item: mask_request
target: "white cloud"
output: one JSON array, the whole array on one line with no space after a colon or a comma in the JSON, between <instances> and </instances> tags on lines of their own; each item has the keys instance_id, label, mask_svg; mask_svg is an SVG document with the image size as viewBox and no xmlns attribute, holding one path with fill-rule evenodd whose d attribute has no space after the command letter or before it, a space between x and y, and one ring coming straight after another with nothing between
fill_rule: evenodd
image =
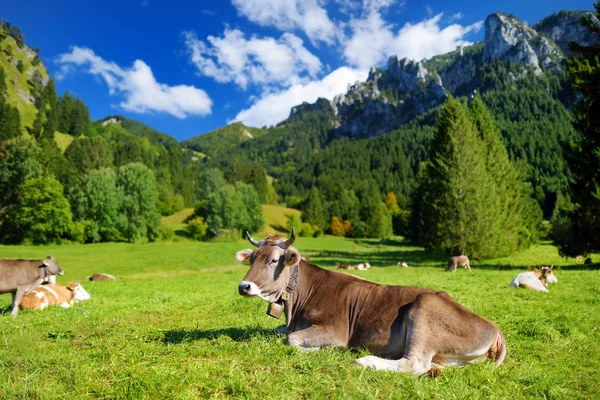
<instances>
[{"instance_id":1,"label":"white cloud","mask_svg":"<svg viewBox=\"0 0 600 400\"><path fill-rule=\"evenodd\" d=\"M208 36L209 45L198 39L194 32L185 32L184 36L186 45L191 55L191 59L201 74L212 78L219 82L234 82L243 89L247 88L249 84L273 84L281 86L289 86L306 80L306 74L313 79L322 68L320 60L305 48L301 39L290 33L285 33L277 40L271 37L259 38L254 36L249 39L239 30L226 28L223 37Z\"/></svg>"},{"instance_id":2,"label":"white cloud","mask_svg":"<svg viewBox=\"0 0 600 400\"><path fill-rule=\"evenodd\" d=\"M286 119L289 115L291 108L304 102L313 103L320 97L330 99L330 100L336 95L346 92L348 85L358 81L364 81L368 75L368 71L364 70L353 69L348 67L341 67L332 72L320 80L313 81L305 84L296 84L287 89L264 94L261 98L257 100L247 109L241 111L235 116L235 121L242 121L245 125L260 127L267 125L273 125Z\"/></svg>"},{"instance_id":3,"label":"white cloud","mask_svg":"<svg viewBox=\"0 0 600 400\"><path fill-rule=\"evenodd\" d=\"M458 12L449 17L449 22L457 21L462 19L463 18L463 14L460 12Z\"/></svg>"},{"instance_id":4,"label":"white cloud","mask_svg":"<svg viewBox=\"0 0 600 400\"><path fill-rule=\"evenodd\" d=\"M149 66L141 60L136 60L131 68L123 68L113 62L106 61L97 55L89 48L74 46L70 52L61 54L56 61L61 65L61 73L59 77L74 70L74 66L87 67L87 72L102 78L108 86L110 95L123 95L125 100L118 105L128 111L139 113L159 112L169 114L179 118L185 118L191 115L206 115L211 113L212 102L206 92L193 86L182 85L170 86L157 82Z\"/></svg>"},{"instance_id":5,"label":"white cloud","mask_svg":"<svg viewBox=\"0 0 600 400\"><path fill-rule=\"evenodd\" d=\"M272 26L282 31L302 30L308 37L312 43L323 42L329 44L333 44L336 38L340 33L333 21L329 17L325 9L319 5L318 0L232 0L233 4L241 15L245 16L249 20L262 26Z\"/></svg>"},{"instance_id":6,"label":"white cloud","mask_svg":"<svg viewBox=\"0 0 600 400\"><path fill-rule=\"evenodd\" d=\"M419 60L455 50L457 46L472 44L463 39L469 32L478 32L484 22L480 21L465 27L455 23L444 28L440 28L441 13L433 17L414 24L407 23L395 33L393 27L384 20L379 12L376 10L371 12L364 18L350 20L350 27L353 35L344 43L344 55L347 61L352 65L362 69L379 64L393 54L415 60Z\"/></svg>"}]
</instances>

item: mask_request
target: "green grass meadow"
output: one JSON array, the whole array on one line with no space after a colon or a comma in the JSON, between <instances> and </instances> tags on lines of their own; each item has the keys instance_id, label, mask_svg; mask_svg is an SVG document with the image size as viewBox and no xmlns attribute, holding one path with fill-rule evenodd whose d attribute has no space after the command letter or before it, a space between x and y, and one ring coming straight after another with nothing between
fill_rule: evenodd
<instances>
[{"instance_id":1,"label":"green grass meadow","mask_svg":"<svg viewBox=\"0 0 600 400\"><path fill-rule=\"evenodd\" d=\"M0 316L0 399L157 399L238 398L261 399L332 398L336 399L391 398L453 399L458 398L553 398L568 399L600 397L600 273L559 257L554 247L543 243L516 257L473 263L473 272L445 273L444 258L436 258L401 241L352 240L329 237L313 239L299 238L295 246L314 263L331 269L334 262L371 262L373 269L353 273L372 281L389 284L416 285L447 291L460 303L496 323L506 332L509 355L499 369L489 361L466 368L446 368L437 379L362 369L353 363L365 351L330 348L314 352L301 352L283 344L283 338L273 331L282 322L265 316L266 303L258 299L245 299L237 294L237 286L248 268L235 262L234 252L249 247L249 243L198 243L114 244L0 247L1 258L35 258L53 254L66 272L58 283L84 279L93 272L111 273L119 278L114 282L83 282L92 299L68 309L53 307L40 312L22 311L16 320L7 312ZM550 294L509 288L509 281L527 265L554 264L559 282L550 287ZM9 307L10 295L1 295L0 308ZM395 267L397 261L407 261L409 268Z\"/></svg>"}]
</instances>

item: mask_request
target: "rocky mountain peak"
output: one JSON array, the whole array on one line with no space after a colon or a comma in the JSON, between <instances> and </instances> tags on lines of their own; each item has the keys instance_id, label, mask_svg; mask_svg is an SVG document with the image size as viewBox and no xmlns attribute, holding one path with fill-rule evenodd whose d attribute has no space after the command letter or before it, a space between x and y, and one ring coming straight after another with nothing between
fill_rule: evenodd
<instances>
[{"instance_id":1,"label":"rocky mountain peak","mask_svg":"<svg viewBox=\"0 0 600 400\"><path fill-rule=\"evenodd\" d=\"M493 13L486 18L485 25L485 34L483 59L504 59L516 63L523 63L533 68L535 74L540 75L542 71L541 67L552 68L557 68L564 57L560 49L553 41L542 35L522 21L513 16L506 15L501 13Z\"/></svg>"}]
</instances>

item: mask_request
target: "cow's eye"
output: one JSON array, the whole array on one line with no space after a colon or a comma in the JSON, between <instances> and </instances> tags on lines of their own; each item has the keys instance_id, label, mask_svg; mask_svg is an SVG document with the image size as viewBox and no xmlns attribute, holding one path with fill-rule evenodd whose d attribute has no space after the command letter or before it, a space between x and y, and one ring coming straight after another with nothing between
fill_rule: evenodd
<instances>
[{"instance_id":1,"label":"cow's eye","mask_svg":"<svg viewBox=\"0 0 600 400\"><path fill-rule=\"evenodd\" d=\"M278 259L274 259L270 262L274 264L278 262Z\"/></svg>"}]
</instances>

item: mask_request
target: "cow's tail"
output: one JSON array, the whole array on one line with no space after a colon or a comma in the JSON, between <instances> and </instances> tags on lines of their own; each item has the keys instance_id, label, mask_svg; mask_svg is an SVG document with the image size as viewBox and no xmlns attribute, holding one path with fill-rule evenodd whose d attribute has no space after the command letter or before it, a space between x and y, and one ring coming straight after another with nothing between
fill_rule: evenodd
<instances>
[{"instance_id":1,"label":"cow's tail","mask_svg":"<svg viewBox=\"0 0 600 400\"><path fill-rule=\"evenodd\" d=\"M501 365L505 358L507 353L506 339L504 334L500 328L498 328L498 336L497 340L495 344L496 349L495 362L497 366Z\"/></svg>"}]
</instances>

